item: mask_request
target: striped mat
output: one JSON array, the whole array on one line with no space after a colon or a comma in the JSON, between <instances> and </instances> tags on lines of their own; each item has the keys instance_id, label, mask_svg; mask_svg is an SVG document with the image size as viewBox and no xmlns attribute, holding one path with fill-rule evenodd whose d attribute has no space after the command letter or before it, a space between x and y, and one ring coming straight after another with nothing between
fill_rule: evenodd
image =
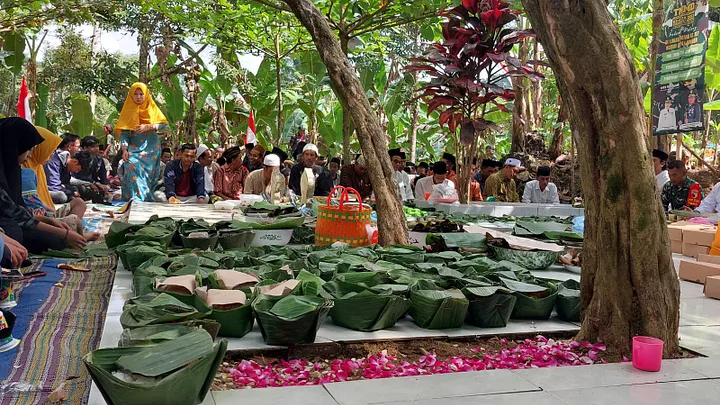
<instances>
[{"instance_id":1,"label":"striped mat","mask_svg":"<svg viewBox=\"0 0 720 405\"><path fill-rule=\"evenodd\" d=\"M44 277L25 280L16 284L16 294L18 305L11 311L18 316L13 335L22 341L17 348L5 353L0 353L0 405L21 405L44 404L55 389L66 381L64 388L68 395L66 404L86 404L90 389L90 378L81 360L82 356L99 345L118 258L114 256L88 259L77 264L91 268L91 272L61 271L56 266L64 260L52 259L38 260L34 265L48 274Z\"/></svg>"}]
</instances>

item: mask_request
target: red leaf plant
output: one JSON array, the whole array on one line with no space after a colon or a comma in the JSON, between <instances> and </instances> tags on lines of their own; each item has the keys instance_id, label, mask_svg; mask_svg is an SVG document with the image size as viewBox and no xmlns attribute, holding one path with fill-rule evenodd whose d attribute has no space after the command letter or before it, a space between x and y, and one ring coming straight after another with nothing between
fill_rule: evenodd
<instances>
[{"instance_id":1,"label":"red leaf plant","mask_svg":"<svg viewBox=\"0 0 720 405\"><path fill-rule=\"evenodd\" d=\"M480 135L487 130L498 128L495 124L484 119L485 114L492 111L509 111L505 104L514 100L515 95L512 88L504 88L499 85L502 81L515 76L526 77L535 82L544 77L532 67L543 63L538 61L530 61L525 65L517 58L510 55L513 45L528 37L534 37L532 30L518 30L513 23L520 11L510 9L510 4L500 0L462 0L462 4L440 12L447 19L442 25L443 41L431 44L423 57L411 59L412 64L406 67L406 71L417 71L429 78L429 82L418 89L417 99L423 99L428 104L428 115L436 110L440 113L439 125L446 126L454 137L458 161L462 163L458 171L460 203L468 203L472 165Z\"/></svg>"}]
</instances>

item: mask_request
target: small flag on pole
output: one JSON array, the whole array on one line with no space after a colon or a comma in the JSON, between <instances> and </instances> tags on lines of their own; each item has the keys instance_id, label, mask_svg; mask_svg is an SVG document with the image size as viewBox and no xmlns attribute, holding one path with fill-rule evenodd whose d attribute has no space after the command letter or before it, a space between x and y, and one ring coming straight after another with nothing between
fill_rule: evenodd
<instances>
[{"instance_id":1,"label":"small flag on pole","mask_svg":"<svg viewBox=\"0 0 720 405\"><path fill-rule=\"evenodd\" d=\"M29 102L30 98L26 82L23 76L21 83L20 91L18 101L18 116L27 120L32 123L33 121Z\"/></svg>"},{"instance_id":2,"label":"small flag on pole","mask_svg":"<svg viewBox=\"0 0 720 405\"><path fill-rule=\"evenodd\" d=\"M249 115L247 132L245 138L244 144L246 145L250 143L255 144L257 144L257 140L255 126L253 111L251 109L250 111L250 115Z\"/></svg>"}]
</instances>

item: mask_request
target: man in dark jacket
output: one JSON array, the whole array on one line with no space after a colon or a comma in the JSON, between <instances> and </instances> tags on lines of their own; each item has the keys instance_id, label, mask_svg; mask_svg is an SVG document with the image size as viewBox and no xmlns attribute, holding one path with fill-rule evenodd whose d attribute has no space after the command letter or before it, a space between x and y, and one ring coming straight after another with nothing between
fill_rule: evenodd
<instances>
[{"instance_id":1,"label":"man in dark jacket","mask_svg":"<svg viewBox=\"0 0 720 405\"><path fill-rule=\"evenodd\" d=\"M205 204L207 201L207 195L205 190L204 175L203 167L196 160L196 146L191 144L185 144L180 147L181 159L170 161L166 168L164 180L165 188L165 194L169 203L173 204L186 203L192 203Z\"/></svg>"},{"instance_id":2,"label":"man in dark jacket","mask_svg":"<svg viewBox=\"0 0 720 405\"><path fill-rule=\"evenodd\" d=\"M318 156L318 147L312 144L306 144L303 149L300 162L292 168L289 179L289 188L298 196L302 196L301 183L302 176L306 169L312 169L315 184L313 193L309 193L308 197L317 196L328 196L333 187L333 181L330 172L326 167L316 165L315 163Z\"/></svg>"}]
</instances>

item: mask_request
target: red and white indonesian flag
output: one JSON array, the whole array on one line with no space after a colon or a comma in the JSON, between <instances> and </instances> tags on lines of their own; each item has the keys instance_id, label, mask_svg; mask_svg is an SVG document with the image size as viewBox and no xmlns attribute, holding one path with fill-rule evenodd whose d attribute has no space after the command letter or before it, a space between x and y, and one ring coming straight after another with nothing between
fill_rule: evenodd
<instances>
[{"instance_id":1,"label":"red and white indonesian flag","mask_svg":"<svg viewBox=\"0 0 720 405\"><path fill-rule=\"evenodd\" d=\"M244 144L246 145L250 143L255 144L257 144L257 140L255 127L254 116L252 110L250 110L250 115L249 115L247 132L245 138Z\"/></svg>"},{"instance_id":2,"label":"red and white indonesian flag","mask_svg":"<svg viewBox=\"0 0 720 405\"><path fill-rule=\"evenodd\" d=\"M18 102L18 116L27 120L32 123L33 121L31 112L30 107L29 99L30 99L28 90L26 82L24 76L22 79L21 85Z\"/></svg>"}]
</instances>

